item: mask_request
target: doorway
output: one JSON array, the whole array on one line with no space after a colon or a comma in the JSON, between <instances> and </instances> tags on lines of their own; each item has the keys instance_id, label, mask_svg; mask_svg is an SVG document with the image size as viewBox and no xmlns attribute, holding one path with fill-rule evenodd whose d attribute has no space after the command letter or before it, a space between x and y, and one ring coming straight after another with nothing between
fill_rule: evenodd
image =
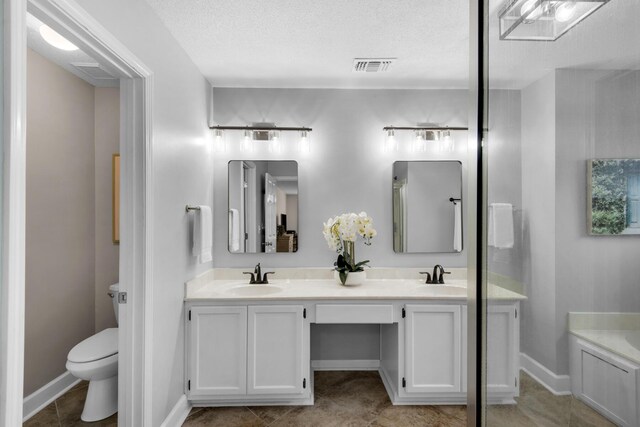
<instances>
[{"instance_id":1,"label":"doorway","mask_svg":"<svg viewBox=\"0 0 640 427\"><path fill-rule=\"evenodd\" d=\"M146 301L151 298L149 273L152 258L149 252L151 236L151 218L147 213L152 211L151 167L151 131L150 126L152 73L110 34L81 9L72 4L55 0L13 0L5 2L7 45L4 57L6 67L12 71L5 78L5 88L10 88L3 119L10 126L5 133L4 150L8 154L3 172L5 191L3 195L3 228L11 232L3 235L2 310L4 318L0 324L2 339L2 382L0 386L0 425L20 425L23 420L23 380L25 292L25 196L26 156L25 143L26 61L27 47L26 36L26 10L103 65L108 72L120 81L120 124L121 184L120 233L121 237L119 271L121 300L129 303L119 305L120 324L124 333L119 333L118 344L119 352L118 371L120 376L118 422L122 425L149 425L149 401L143 400L143 391L150 381L144 362L149 362L149 329L151 314Z\"/></svg>"}]
</instances>

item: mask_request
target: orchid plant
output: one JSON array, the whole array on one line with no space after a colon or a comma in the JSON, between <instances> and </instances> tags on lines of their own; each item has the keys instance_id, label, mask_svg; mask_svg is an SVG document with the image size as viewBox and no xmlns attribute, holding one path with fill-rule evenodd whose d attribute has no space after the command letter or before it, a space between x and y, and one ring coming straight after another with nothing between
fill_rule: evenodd
<instances>
[{"instance_id":1,"label":"orchid plant","mask_svg":"<svg viewBox=\"0 0 640 427\"><path fill-rule=\"evenodd\" d=\"M356 262L355 255L355 243L358 237L363 237L365 245L371 245L371 239L375 237L377 233L373 226L373 220L364 211L359 214L351 213L347 213L330 218L326 223L323 223L323 233L329 248L335 251L339 254L337 260L334 264L343 285L346 283L347 275L351 272L359 272L363 271L369 260Z\"/></svg>"}]
</instances>

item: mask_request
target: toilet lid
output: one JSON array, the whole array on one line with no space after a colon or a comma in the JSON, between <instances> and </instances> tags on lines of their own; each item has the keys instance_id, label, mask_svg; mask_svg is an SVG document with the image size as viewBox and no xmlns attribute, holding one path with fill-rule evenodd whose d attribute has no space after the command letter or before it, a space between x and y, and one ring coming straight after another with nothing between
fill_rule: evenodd
<instances>
[{"instance_id":1,"label":"toilet lid","mask_svg":"<svg viewBox=\"0 0 640 427\"><path fill-rule=\"evenodd\" d=\"M99 360L117 354L118 350L118 328L108 328L84 340L71 349L68 355L68 360L77 363L84 363Z\"/></svg>"}]
</instances>

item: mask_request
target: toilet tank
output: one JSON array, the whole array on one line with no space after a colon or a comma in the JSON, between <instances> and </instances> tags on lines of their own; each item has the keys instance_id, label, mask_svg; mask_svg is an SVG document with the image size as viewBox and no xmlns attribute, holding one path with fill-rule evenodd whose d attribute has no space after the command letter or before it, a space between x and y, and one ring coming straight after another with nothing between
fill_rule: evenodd
<instances>
[{"instance_id":1,"label":"toilet tank","mask_svg":"<svg viewBox=\"0 0 640 427\"><path fill-rule=\"evenodd\" d=\"M119 283L118 283L111 285L109 288L109 296L111 297L115 315L116 321L118 324L118 301Z\"/></svg>"}]
</instances>

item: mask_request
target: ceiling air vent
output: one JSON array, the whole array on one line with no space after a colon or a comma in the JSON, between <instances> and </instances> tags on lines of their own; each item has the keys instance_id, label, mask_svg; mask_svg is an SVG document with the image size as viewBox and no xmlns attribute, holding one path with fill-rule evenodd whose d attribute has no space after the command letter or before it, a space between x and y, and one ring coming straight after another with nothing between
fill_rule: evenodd
<instances>
[{"instance_id":1,"label":"ceiling air vent","mask_svg":"<svg viewBox=\"0 0 640 427\"><path fill-rule=\"evenodd\" d=\"M77 69L91 78L97 80L114 80L115 78L109 73L105 70L97 63L71 63Z\"/></svg>"},{"instance_id":2,"label":"ceiling air vent","mask_svg":"<svg viewBox=\"0 0 640 427\"><path fill-rule=\"evenodd\" d=\"M396 60L396 58L355 58L353 64L353 72L362 73L377 73L384 72L388 71L390 67Z\"/></svg>"}]
</instances>

